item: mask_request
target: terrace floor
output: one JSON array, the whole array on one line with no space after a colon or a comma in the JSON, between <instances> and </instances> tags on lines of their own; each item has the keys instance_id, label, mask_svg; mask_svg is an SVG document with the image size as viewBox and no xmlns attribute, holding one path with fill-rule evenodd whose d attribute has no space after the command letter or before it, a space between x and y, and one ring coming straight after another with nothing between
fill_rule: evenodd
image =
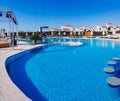
<instances>
[{"instance_id":1,"label":"terrace floor","mask_svg":"<svg viewBox=\"0 0 120 101\"><path fill-rule=\"evenodd\" d=\"M0 48L0 101L31 101L30 99L23 94L17 86L13 83L9 77L5 68L5 61L7 58L8 57L12 55L26 50L29 49L39 46L40 45L29 45L23 42L19 42L18 46L13 48L11 47L4 48Z\"/></svg>"}]
</instances>

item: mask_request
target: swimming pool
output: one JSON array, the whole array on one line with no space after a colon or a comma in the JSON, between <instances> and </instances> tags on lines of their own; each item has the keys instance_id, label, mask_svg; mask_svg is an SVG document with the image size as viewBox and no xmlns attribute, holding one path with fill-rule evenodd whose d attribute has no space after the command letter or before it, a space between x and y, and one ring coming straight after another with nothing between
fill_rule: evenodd
<instances>
[{"instance_id":1,"label":"swimming pool","mask_svg":"<svg viewBox=\"0 0 120 101\"><path fill-rule=\"evenodd\" d=\"M34 101L119 101L120 97L119 92L120 92L119 87L115 88L110 87L105 80L110 76L115 74L107 74L103 71L104 67L108 66L106 61L112 60L112 58L120 55L120 43L116 41L107 40L101 39L72 39L73 42L80 41L84 43L82 46L70 46L62 44L56 43L58 44L52 44L46 45L29 50L10 57L6 60L6 65L7 71L10 77L13 81L24 93L25 94ZM71 39L66 39L62 38L58 39L53 37L52 41L60 42L62 41L66 42L71 41Z\"/></svg>"}]
</instances>

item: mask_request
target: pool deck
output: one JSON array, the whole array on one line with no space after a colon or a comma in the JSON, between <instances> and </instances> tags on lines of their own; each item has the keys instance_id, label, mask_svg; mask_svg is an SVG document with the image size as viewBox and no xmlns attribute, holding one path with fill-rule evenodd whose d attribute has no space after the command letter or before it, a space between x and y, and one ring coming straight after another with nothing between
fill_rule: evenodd
<instances>
[{"instance_id":1,"label":"pool deck","mask_svg":"<svg viewBox=\"0 0 120 101\"><path fill-rule=\"evenodd\" d=\"M24 95L18 87L12 82L7 73L5 67L5 61L7 58L8 57L12 55L26 50L29 49L39 46L41 45L29 45L23 42L19 42L19 44L16 48L15 46L14 49L10 47L4 48L0 48L0 101L31 101L31 99L30 99Z\"/></svg>"}]
</instances>

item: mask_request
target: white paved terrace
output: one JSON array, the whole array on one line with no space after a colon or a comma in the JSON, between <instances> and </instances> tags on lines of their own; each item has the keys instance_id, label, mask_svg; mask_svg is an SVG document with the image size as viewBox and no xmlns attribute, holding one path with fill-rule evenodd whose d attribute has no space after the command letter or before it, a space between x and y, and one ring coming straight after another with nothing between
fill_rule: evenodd
<instances>
[{"instance_id":1,"label":"white paved terrace","mask_svg":"<svg viewBox=\"0 0 120 101\"><path fill-rule=\"evenodd\" d=\"M40 45L29 45L23 42L19 42L19 44L16 48L15 46L14 49L10 47L6 48L0 48L0 101L31 101L29 98L24 95L16 85L12 82L7 73L5 66L5 62L6 58L12 55L26 50L29 49L39 46Z\"/></svg>"}]
</instances>

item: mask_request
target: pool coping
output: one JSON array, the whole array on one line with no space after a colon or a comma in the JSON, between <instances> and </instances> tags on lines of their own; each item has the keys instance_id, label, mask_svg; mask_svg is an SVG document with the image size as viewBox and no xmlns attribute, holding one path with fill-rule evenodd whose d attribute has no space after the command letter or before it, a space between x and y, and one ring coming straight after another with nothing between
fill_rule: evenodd
<instances>
[{"instance_id":1,"label":"pool coping","mask_svg":"<svg viewBox=\"0 0 120 101\"><path fill-rule=\"evenodd\" d=\"M20 52L26 51L26 50L34 48L40 46L40 44L38 45L31 45L27 44L24 42L19 42L19 45L18 46L13 48L11 47L4 48L0 48L0 61L1 59L0 64L1 64L0 67L0 101L31 101L31 99L30 99L26 96L25 96L21 90L14 84L7 73L6 69L5 64L6 59L10 56L16 54Z\"/></svg>"}]
</instances>

